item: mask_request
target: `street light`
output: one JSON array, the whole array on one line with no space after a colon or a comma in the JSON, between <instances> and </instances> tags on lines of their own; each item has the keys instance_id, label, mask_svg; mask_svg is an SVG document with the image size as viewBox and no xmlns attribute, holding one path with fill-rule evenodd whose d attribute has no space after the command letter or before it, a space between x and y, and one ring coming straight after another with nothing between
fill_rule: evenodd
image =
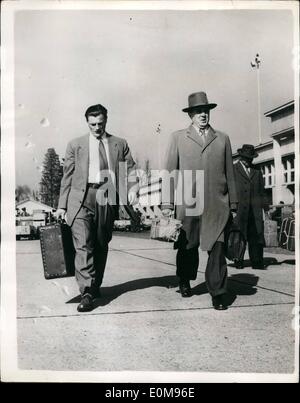
<instances>
[{"instance_id":1,"label":"street light","mask_svg":"<svg viewBox=\"0 0 300 403\"><path fill-rule=\"evenodd\" d=\"M161 127L160 123L159 123L156 129L157 138L158 158L158 165L157 169L161 170L161 143L160 139L161 133Z\"/></svg>"},{"instance_id":2,"label":"street light","mask_svg":"<svg viewBox=\"0 0 300 403\"><path fill-rule=\"evenodd\" d=\"M257 75L257 86L258 106L258 128L259 140L259 144L263 143L262 142L261 131L261 114L260 95L260 65L261 61L258 53L253 61L251 61L251 67L256 69Z\"/></svg>"}]
</instances>

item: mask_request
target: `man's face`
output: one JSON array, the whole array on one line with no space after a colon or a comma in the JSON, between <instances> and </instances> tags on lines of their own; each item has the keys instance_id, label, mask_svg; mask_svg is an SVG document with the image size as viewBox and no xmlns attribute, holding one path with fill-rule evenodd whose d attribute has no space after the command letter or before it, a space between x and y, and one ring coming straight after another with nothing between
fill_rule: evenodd
<instances>
[{"instance_id":1,"label":"man's face","mask_svg":"<svg viewBox=\"0 0 300 403\"><path fill-rule=\"evenodd\" d=\"M247 167L251 166L253 159L253 158L242 157L242 161L243 161L246 167Z\"/></svg>"},{"instance_id":2,"label":"man's face","mask_svg":"<svg viewBox=\"0 0 300 403\"><path fill-rule=\"evenodd\" d=\"M106 124L107 120L104 115L101 114L97 116L93 116L89 115L88 118L87 123L89 127L92 134L96 137L98 137L102 135L105 131Z\"/></svg>"},{"instance_id":3,"label":"man's face","mask_svg":"<svg viewBox=\"0 0 300 403\"><path fill-rule=\"evenodd\" d=\"M190 112L190 117L194 125L195 125L200 129L205 129L207 126L209 122L210 114L210 110L206 108L198 108Z\"/></svg>"}]
</instances>

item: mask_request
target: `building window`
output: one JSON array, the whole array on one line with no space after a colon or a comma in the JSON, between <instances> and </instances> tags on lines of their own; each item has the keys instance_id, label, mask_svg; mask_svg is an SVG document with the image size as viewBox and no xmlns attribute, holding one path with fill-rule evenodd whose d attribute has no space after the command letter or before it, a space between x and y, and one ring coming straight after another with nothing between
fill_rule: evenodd
<instances>
[{"instance_id":1,"label":"building window","mask_svg":"<svg viewBox=\"0 0 300 403\"><path fill-rule=\"evenodd\" d=\"M284 183L287 184L294 184L295 180L295 176L294 157L295 159L294 155L290 155L292 156L285 157L282 159L284 178Z\"/></svg>"},{"instance_id":2,"label":"building window","mask_svg":"<svg viewBox=\"0 0 300 403\"><path fill-rule=\"evenodd\" d=\"M275 170L274 163L272 162L267 162L269 163L261 164L260 167L264 181L264 187L266 188L270 188L274 186L275 184Z\"/></svg>"}]
</instances>

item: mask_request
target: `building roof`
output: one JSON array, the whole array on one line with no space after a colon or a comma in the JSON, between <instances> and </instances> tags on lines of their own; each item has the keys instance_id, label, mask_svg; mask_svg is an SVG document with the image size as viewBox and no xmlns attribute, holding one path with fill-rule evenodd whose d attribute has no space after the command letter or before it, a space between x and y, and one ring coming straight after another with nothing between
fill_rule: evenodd
<instances>
[{"instance_id":1,"label":"building roof","mask_svg":"<svg viewBox=\"0 0 300 403\"><path fill-rule=\"evenodd\" d=\"M35 200L31 199L25 199L27 200L23 200L17 203L16 202L16 207L20 207L20 206L29 202L33 203L42 208L52 209L52 207L50 206Z\"/></svg>"},{"instance_id":2,"label":"building roof","mask_svg":"<svg viewBox=\"0 0 300 403\"><path fill-rule=\"evenodd\" d=\"M274 108L264 113L264 114L266 117L270 117L274 116L279 113L281 113L286 110L295 108L294 107L294 100L293 100L284 104L279 106L279 107Z\"/></svg>"}]
</instances>

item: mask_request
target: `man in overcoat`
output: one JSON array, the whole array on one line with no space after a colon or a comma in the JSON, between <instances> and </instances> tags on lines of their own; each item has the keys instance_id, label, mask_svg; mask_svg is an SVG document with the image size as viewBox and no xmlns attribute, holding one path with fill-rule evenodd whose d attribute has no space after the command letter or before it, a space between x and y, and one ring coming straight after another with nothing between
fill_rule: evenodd
<instances>
[{"instance_id":1,"label":"man in overcoat","mask_svg":"<svg viewBox=\"0 0 300 403\"><path fill-rule=\"evenodd\" d=\"M93 307L93 300L101 295L99 288L102 282L108 253L108 245L112 237L112 231L121 191L123 204L127 203L127 194L129 203L132 204L136 201L135 164L126 140L110 134L106 132L107 110L103 105L97 104L89 107L85 112L85 116L90 133L70 141L67 147L64 163L58 208L56 216L65 219L71 228L75 252L75 274L81 295L81 301L77 308L79 312L91 311ZM127 179L132 182L124 186ZM118 186L121 181L123 186Z\"/></svg>"},{"instance_id":2,"label":"man in overcoat","mask_svg":"<svg viewBox=\"0 0 300 403\"><path fill-rule=\"evenodd\" d=\"M230 139L226 134L215 130L209 125L210 110L216 107L216 103L209 103L205 92L192 93L188 98L189 106L183 110L191 119L191 123L188 128L174 132L171 136L170 144L168 148L165 167L167 172L178 170L180 178L185 182L184 172L189 171L195 173L202 170L204 174L204 210L195 215L191 215L189 211L190 207L183 198L182 202L178 203L174 197L174 189L171 189L170 195L163 195L162 206L164 216L170 215L175 206L176 216L183 224L178 242L174 245L177 250L176 263L177 269L176 273L179 278L179 287L182 297L188 297L192 295L190 280L196 280L199 261L199 253L198 248L200 244L202 250L208 252L208 258L205 275L206 283L208 290L211 295L214 308L221 310L227 308L224 296L227 291L226 287L227 279L227 266L224 251L224 230L231 212L235 212L237 208L237 196L236 192ZM191 193L195 191L196 183L183 183L183 188L189 186Z\"/></svg>"},{"instance_id":3,"label":"man in overcoat","mask_svg":"<svg viewBox=\"0 0 300 403\"><path fill-rule=\"evenodd\" d=\"M261 171L252 164L253 159L258 156L253 145L249 144L244 144L241 148L237 150L239 154L239 161L234 164L239 203L237 213L235 220L243 234L248 244L248 248L249 256L253 269L264 269L263 256L263 249L265 244L264 233L263 210L267 211L268 207L264 192L264 183ZM235 264L238 269L243 269L243 259Z\"/></svg>"}]
</instances>

